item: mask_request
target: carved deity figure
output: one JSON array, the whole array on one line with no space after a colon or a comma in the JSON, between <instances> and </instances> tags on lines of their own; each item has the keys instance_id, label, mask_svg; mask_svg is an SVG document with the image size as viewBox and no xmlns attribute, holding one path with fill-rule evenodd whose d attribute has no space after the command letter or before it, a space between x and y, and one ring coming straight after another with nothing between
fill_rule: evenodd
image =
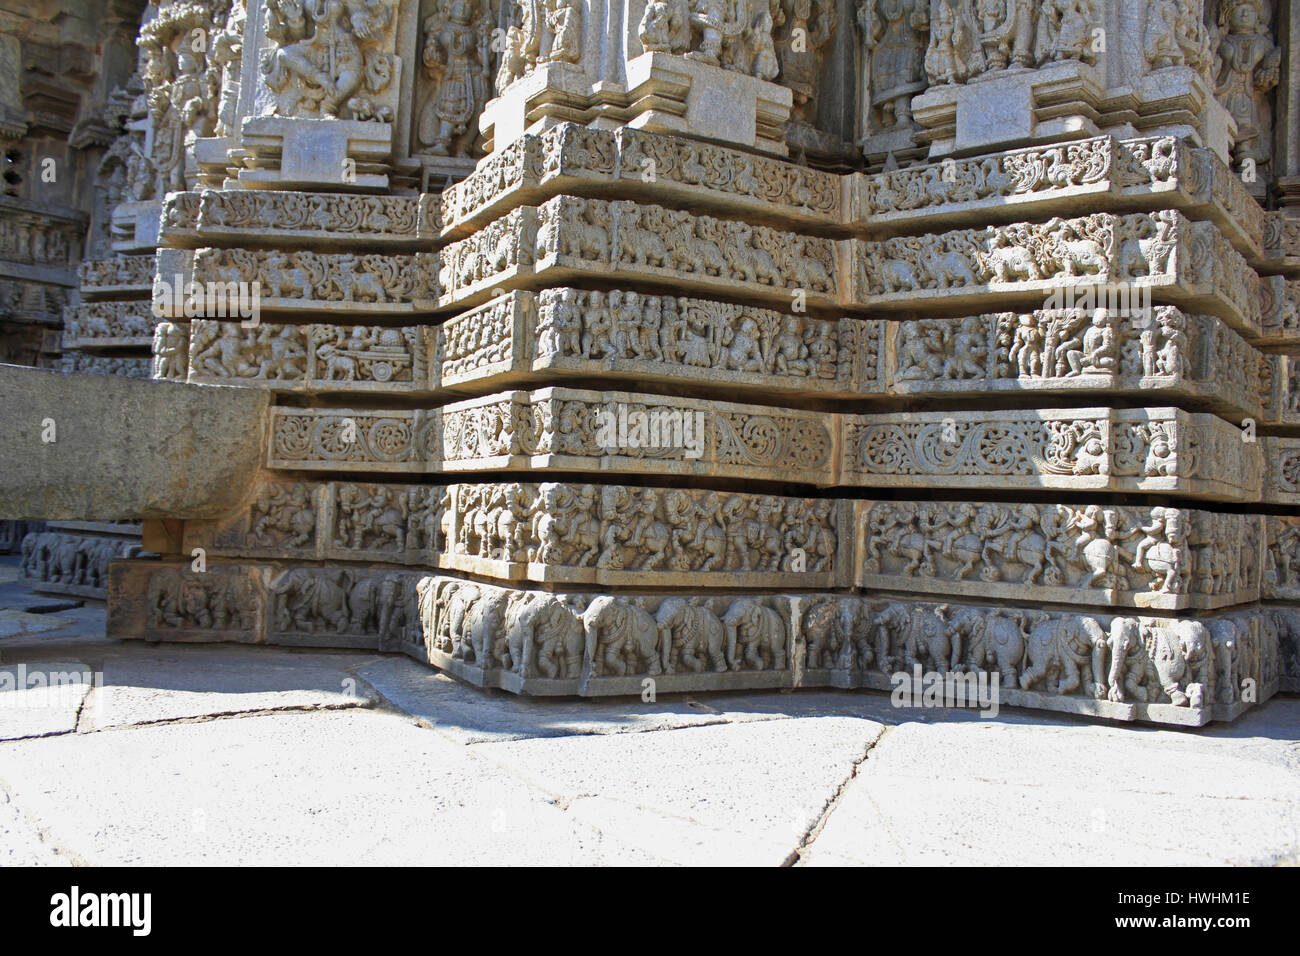
<instances>
[{"instance_id":1,"label":"carved deity figure","mask_svg":"<svg viewBox=\"0 0 1300 956\"><path fill-rule=\"evenodd\" d=\"M1278 84L1281 51L1269 35L1270 10L1264 0L1226 0L1220 8L1218 21L1221 38L1218 49L1221 65L1216 84L1216 94L1237 123L1237 137L1233 152L1234 158L1239 164L1249 160L1260 165L1268 164L1272 150L1271 112L1268 93Z\"/></svg>"},{"instance_id":2,"label":"carved deity figure","mask_svg":"<svg viewBox=\"0 0 1300 956\"><path fill-rule=\"evenodd\" d=\"M143 85L145 101L153 130L151 163L158 176L157 192L185 190L185 151L196 138L212 135L215 127L213 104L219 93L216 66L210 68L205 50L194 48L190 36L192 30L212 30L208 8L196 6L168 8L142 30L139 44L144 53Z\"/></svg>"},{"instance_id":3,"label":"carved deity figure","mask_svg":"<svg viewBox=\"0 0 1300 956\"><path fill-rule=\"evenodd\" d=\"M1144 28L1142 40L1144 55L1151 70L1184 65L1197 69L1209 64L1214 57L1212 33L1202 21L1202 5L1200 0L1150 0L1146 5Z\"/></svg>"},{"instance_id":4,"label":"carved deity figure","mask_svg":"<svg viewBox=\"0 0 1300 956\"><path fill-rule=\"evenodd\" d=\"M476 130L476 120L482 109L488 95L490 24L482 13L476 19L470 0L439 0L434 11L424 22L425 41L422 54L423 65L434 86L420 117L418 135L420 143L435 155L469 155Z\"/></svg>"},{"instance_id":5,"label":"carved deity figure","mask_svg":"<svg viewBox=\"0 0 1300 956\"><path fill-rule=\"evenodd\" d=\"M858 8L858 20L869 50L870 105L869 130L880 131L911 127L911 98L925 88L924 68L927 42L930 30L929 0L865 0Z\"/></svg>"},{"instance_id":6,"label":"carved deity figure","mask_svg":"<svg viewBox=\"0 0 1300 956\"><path fill-rule=\"evenodd\" d=\"M962 0L940 0L932 25L930 45L926 52L925 69L932 84L959 83L984 71L987 67L979 31L970 5Z\"/></svg>"},{"instance_id":7,"label":"carved deity figure","mask_svg":"<svg viewBox=\"0 0 1300 956\"><path fill-rule=\"evenodd\" d=\"M689 48L691 35L690 24L690 8L686 0L649 0L638 28L638 37L644 50L648 52L682 53Z\"/></svg>"},{"instance_id":8,"label":"carved deity figure","mask_svg":"<svg viewBox=\"0 0 1300 956\"><path fill-rule=\"evenodd\" d=\"M394 15L390 0L267 0L265 32L274 45L264 53L261 68L267 87L280 95L273 111L278 115L391 121L391 107L376 105L369 96L383 92L392 81L395 68L394 57L380 48Z\"/></svg>"},{"instance_id":9,"label":"carved deity figure","mask_svg":"<svg viewBox=\"0 0 1300 956\"><path fill-rule=\"evenodd\" d=\"M213 66L221 71L221 90L216 112L215 134L219 136L229 136L235 133L244 34L247 13L245 0L232 0L229 11L222 27L213 37L209 56Z\"/></svg>"},{"instance_id":10,"label":"carved deity figure","mask_svg":"<svg viewBox=\"0 0 1300 956\"><path fill-rule=\"evenodd\" d=\"M581 11L577 0L544 0L543 13L546 31L542 39L538 58L539 62L559 61L577 63L581 56Z\"/></svg>"},{"instance_id":11,"label":"carved deity figure","mask_svg":"<svg viewBox=\"0 0 1300 956\"><path fill-rule=\"evenodd\" d=\"M812 100L822 79L824 52L838 25L837 13L833 0L784 0L782 5L785 23L776 42L780 68L780 82L793 92L793 117L807 122L811 122Z\"/></svg>"}]
</instances>

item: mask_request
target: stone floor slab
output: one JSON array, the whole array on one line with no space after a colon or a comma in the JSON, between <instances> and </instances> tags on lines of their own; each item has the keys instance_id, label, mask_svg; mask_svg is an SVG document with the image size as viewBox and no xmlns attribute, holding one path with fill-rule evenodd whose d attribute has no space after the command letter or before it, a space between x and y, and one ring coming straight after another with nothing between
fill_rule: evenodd
<instances>
[{"instance_id":1,"label":"stone floor slab","mask_svg":"<svg viewBox=\"0 0 1300 956\"><path fill-rule=\"evenodd\" d=\"M1271 733L1289 722L1291 739L1300 725L1300 700L1276 700L1233 725L1238 736L1087 724L1039 726L986 723L906 724L889 730L873 750L800 861L810 864L957 865L1208 865L1294 862L1300 852L1300 771L1297 742Z\"/></svg>"},{"instance_id":2,"label":"stone floor slab","mask_svg":"<svg viewBox=\"0 0 1300 956\"><path fill-rule=\"evenodd\" d=\"M38 633L59 630L65 623L50 615L30 613L27 611L10 608L0 611L0 638L8 638L38 634Z\"/></svg>"},{"instance_id":3,"label":"stone floor slab","mask_svg":"<svg viewBox=\"0 0 1300 956\"><path fill-rule=\"evenodd\" d=\"M663 860L574 819L555 803L555 796L527 783L467 749L395 715L347 710L153 726L0 745L0 782L27 817L39 821L49 842L93 865L489 865L655 863Z\"/></svg>"},{"instance_id":4,"label":"stone floor slab","mask_svg":"<svg viewBox=\"0 0 1300 956\"><path fill-rule=\"evenodd\" d=\"M112 656L105 664L103 687L95 690L87 710L93 729L260 711L369 707L375 703L374 693L343 666L350 659L324 659L265 650L251 653L213 653L207 648L157 651L157 658Z\"/></svg>"},{"instance_id":5,"label":"stone floor slab","mask_svg":"<svg viewBox=\"0 0 1300 956\"><path fill-rule=\"evenodd\" d=\"M455 741L467 744L534 738L653 731L726 722L729 718L710 705L676 695L648 703L635 698L607 699L535 699L474 687L406 658L389 658L358 669L358 675L396 706Z\"/></svg>"},{"instance_id":6,"label":"stone floor slab","mask_svg":"<svg viewBox=\"0 0 1300 956\"><path fill-rule=\"evenodd\" d=\"M71 733L76 729L83 704L94 682L93 671L80 661L49 661L51 662L10 664L0 666L0 741Z\"/></svg>"},{"instance_id":7,"label":"stone floor slab","mask_svg":"<svg viewBox=\"0 0 1300 956\"><path fill-rule=\"evenodd\" d=\"M557 792L582 820L617 831L621 838L654 855L690 862L718 865L764 863L775 866L789 859L884 728L879 723L853 718L829 717L820 719L792 719L705 726L658 733L533 740L482 745L474 750L549 791Z\"/></svg>"}]
</instances>

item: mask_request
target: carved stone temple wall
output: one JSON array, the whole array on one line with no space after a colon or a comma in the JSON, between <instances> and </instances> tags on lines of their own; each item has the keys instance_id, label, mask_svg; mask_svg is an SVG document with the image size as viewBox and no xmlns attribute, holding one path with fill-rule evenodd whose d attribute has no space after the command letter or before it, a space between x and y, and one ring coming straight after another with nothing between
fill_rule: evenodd
<instances>
[{"instance_id":1,"label":"carved stone temple wall","mask_svg":"<svg viewBox=\"0 0 1300 956\"><path fill-rule=\"evenodd\" d=\"M1191 726L1232 718L1280 690L1300 691L1300 126L1290 102L1300 91L1300 19L1257 0L341 0L160 0L139 32L140 64L122 103L63 346L85 367L152 356L152 377L200 389L253 388L269 396L261 462L239 507L201 516L178 506L102 517L143 519L146 552L108 567L110 635L123 638L358 648L402 652L479 686L537 695L615 695L736 688L889 688L899 670L997 674L1004 705ZM255 315L234 311L252 289Z\"/></svg>"},{"instance_id":2,"label":"carved stone temple wall","mask_svg":"<svg viewBox=\"0 0 1300 956\"><path fill-rule=\"evenodd\" d=\"M0 10L0 149L3 153L3 184L0 188L0 362L148 378L150 361L148 331L129 348L84 341L76 334L76 315L86 297L80 290L79 265L107 252L106 214L121 188L122 139L134 94L140 93L135 43L145 6L144 0L115 0L111 3L40 0ZM24 573L38 589L101 598L106 594L108 560L140 549L139 522L52 522L47 526L20 521L0 522L0 552L22 552ZM143 248L139 273L152 275L153 246ZM144 279L137 294L147 298L150 281Z\"/></svg>"}]
</instances>

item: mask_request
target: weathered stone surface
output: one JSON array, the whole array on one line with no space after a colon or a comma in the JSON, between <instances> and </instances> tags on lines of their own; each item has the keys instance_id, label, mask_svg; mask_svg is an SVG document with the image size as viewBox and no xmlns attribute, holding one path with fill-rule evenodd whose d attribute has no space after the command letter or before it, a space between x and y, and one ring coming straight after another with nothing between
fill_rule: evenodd
<instances>
[{"instance_id":1,"label":"weathered stone surface","mask_svg":"<svg viewBox=\"0 0 1300 956\"><path fill-rule=\"evenodd\" d=\"M149 383L95 376L83 377L0 365L0 404L7 410L0 431L6 487L0 507L0 517L89 519L221 514L238 500L256 473L268 401L264 394L166 383Z\"/></svg>"}]
</instances>

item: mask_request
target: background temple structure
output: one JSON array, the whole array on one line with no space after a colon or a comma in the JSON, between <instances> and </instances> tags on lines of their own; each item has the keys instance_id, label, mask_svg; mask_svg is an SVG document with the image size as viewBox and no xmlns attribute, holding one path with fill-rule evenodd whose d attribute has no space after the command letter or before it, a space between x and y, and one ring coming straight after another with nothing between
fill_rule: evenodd
<instances>
[{"instance_id":1,"label":"background temple structure","mask_svg":"<svg viewBox=\"0 0 1300 956\"><path fill-rule=\"evenodd\" d=\"M120 0L107 16L4 12L0 21L0 111L8 194L0 199L0 310L7 361L106 374L97 384L10 370L3 517L61 522L23 539L24 569L50 588L108 595L110 636L157 641L225 641L401 651L477 685L536 695L616 695L718 689L823 687L888 689L899 670L998 674L1003 704L1187 726L1232 718L1280 690L1300 691L1300 244L1300 10L1256 0L442 0L171 0L147 7ZM53 156L62 178L45 185L41 163Z\"/></svg>"}]
</instances>

